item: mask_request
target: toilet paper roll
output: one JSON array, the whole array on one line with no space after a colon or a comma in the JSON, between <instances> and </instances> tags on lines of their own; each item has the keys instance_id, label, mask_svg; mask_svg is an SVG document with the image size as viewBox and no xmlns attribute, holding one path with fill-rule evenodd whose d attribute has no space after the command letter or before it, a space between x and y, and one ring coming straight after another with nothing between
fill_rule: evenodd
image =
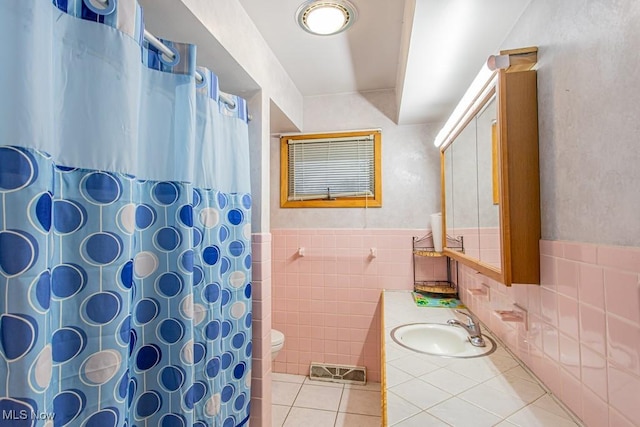
<instances>
[{"instance_id":1,"label":"toilet paper roll","mask_svg":"<svg viewBox=\"0 0 640 427\"><path fill-rule=\"evenodd\" d=\"M443 248L443 240L442 219L442 215L440 212L438 213L431 214L431 226L433 238L434 248L436 252L442 252Z\"/></svg>"}]
</instances>

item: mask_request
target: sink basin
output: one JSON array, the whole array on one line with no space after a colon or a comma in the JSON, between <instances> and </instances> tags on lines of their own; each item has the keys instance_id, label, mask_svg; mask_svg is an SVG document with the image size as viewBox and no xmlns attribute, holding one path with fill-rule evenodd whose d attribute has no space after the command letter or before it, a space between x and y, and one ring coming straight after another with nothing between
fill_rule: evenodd
<instances>
[{"instance_id":1,"label":"sink basin","mask_svg":"<svg viewBox=\"0 0 640 427\"><path fill-rule=\"evenodd\" d=\"M417 352L445 357L466 358L480 357L493 353L496 348L496 344L490 337L483 335L486 345L485 347L476 347L471 344L468 338L468 333L463 329L459 327L446 324L432 323L414 323L404 325L394 328L391 332L392 339L401 346Z\"/></svg>"}]
</instances>

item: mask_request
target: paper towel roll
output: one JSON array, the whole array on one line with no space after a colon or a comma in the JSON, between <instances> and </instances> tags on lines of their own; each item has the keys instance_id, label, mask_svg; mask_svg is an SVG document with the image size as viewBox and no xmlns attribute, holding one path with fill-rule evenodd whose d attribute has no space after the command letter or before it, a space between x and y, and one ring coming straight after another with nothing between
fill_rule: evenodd
<instances>
[{"instance_id":1,"label":"paper towel roll","mask_svg":"<svg viewBox=\"0 0 640 427\"><path fill-rule=\"evenodd\" d=\"M433 238L434 248L436 252L442 252L443 248L442 220L442 216L441 212L437 213L431 214L431 226Z\"/></svg>"}]
</instances>

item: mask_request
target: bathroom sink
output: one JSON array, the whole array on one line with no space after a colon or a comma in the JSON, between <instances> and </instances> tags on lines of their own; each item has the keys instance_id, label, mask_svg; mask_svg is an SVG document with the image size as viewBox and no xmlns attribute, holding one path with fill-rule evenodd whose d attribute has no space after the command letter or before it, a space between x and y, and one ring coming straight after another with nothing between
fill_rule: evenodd
<instances>
[{"instance_id":1,"label":"bathroom sink","mask_svg":"<svg viewBox=\"0 0 640 427\"><path fill-rule=\"evenodd\" d=\"M496 348L495 342L489 337L484 335L486 346L482 347L473 346L468 339L469 335L464 329L447 324L431 323L413 323L404 325L394 328L391 332L391 336L395 342L404 347L417 352L433 355L446 357L465 358L471 358L484 356L494 352Z\"/></svg>"}]
</instances>

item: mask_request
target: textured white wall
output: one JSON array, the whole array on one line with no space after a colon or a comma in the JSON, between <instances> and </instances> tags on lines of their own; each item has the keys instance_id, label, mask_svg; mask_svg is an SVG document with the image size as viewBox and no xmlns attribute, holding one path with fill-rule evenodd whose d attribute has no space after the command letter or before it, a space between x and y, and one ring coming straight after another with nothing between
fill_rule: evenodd
<instances>
[{"instance_id":1,"label":"textured white wall","mask_svg":"<svg viewBox=\"0 0 640 427\"><path fill-rule=\"evenodd\" d=\"M640 0L533 0L503 44L503 49L536 45L540 48L538 81L543 239L640 246L640 114L640 85L637 77L640 73ZM271 140L271 199L272 227L294 226L353 227L421 227L427 224L428 213L439 209L438 160L430 142L438 126L396 126L388 117L395 117L395 96L390 92L353 94L305 99L301 109L301 97L271 53L266 51L263 40L245 35L257 33L240 6L219 0L212 3L201 0L181 1L220 42L263 89L263 96L274 100L298 124L304 115L304 131L383 127L384 208L361 210L282 210L278 208L278 186L279 158L272 153L278 146ZM246 24L241 32L231 24L239 21ZM390 105L388 109L376 107L382 104ZM176 4L166 0L157 3ZM242 32L246 37L235 37Z\"/></svg>"},{"instance_id":2,"label":"textured white wall","mask_svg":"<svg viewBox=\"0 0 640 427\"><path fill-rule=\"evenodd\" d=\"M640 246L640 79L640 0L533 0L503 44L503 48L514 48L535 45L539 47L538 86L542 219L543 239Z\"/></svg>"},{"instance_id":3,"label":"textured white wall","mask_svg":"<svg viewBox=\"0 0 640 427\"><path fill-rule=\"evenodd\" d=\"M429 228L429 214L440 210L440 165L439 152L432 143L439 126L427 125L416 125L398 126L389 117L395 117L395 95L392 90L363 93L354 93L326 96L308 97L304 99L304 132L337 131L378 128L382 128L382 164L383 208L303 209L280 209L279 204L279 177L280 171L279 140L273 137L271 147L271 229L285 228Z\"/></svg>"},{"instance_id":4,"label":"textured white wall","mask_svg":"<svg viewBox=\"0 0 640 427\"><path fill-rule=\"evenodd\" d=\"M248 110L252 112L253 118L249 124L251 187L253 203L252 208L252 233L266 232L270 229L269 186L269 175L270 167L269 163L270 117L271 108L269 99L261 91L248 100Z\"/></svg>"},{"instance_id":5,"label":"textured white wall","mask_svg":"<svg viewBox=\"0 0 640 427\"><path fill-rule=\"evenodd\" d=\"M180 0L210 32L217 41L230 53L233 58L256 82L269 98L279 106L291 119L295 123L301 122L302 96L257 29L239 2L223 0Z\"/></svg>"}]
</instances>

